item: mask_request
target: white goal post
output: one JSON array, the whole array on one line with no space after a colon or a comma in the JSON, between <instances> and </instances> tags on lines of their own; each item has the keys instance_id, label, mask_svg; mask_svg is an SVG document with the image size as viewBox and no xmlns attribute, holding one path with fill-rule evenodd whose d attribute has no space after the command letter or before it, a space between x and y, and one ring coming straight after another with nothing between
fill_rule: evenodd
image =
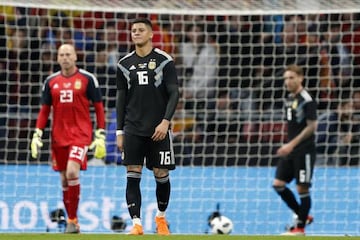
<instances>
[{"instance_id":1,"label":"white goal post","mask_svg":"<svg viewBox=\"0 0 360 240\"><path fill-rule=\"evenodd\" d=\"M141 0L78 0L74 1L70 4L65 0L35 0L31 1L23 0L4 0L1 5L6 5L20 7L28 7L43 8L63 10L73 10L92 11L96 10L108 12L120 11L127 13L135 13L178 14L205 15L231 15L286 14L306 14L329 13L356 12L359 4L359 0L345 0L341 1L331 0L295 0L291 1L287 0L194 0L183 0L179 1L173 0L155 0L151 1Z\"/></svg>"}]
</instances>

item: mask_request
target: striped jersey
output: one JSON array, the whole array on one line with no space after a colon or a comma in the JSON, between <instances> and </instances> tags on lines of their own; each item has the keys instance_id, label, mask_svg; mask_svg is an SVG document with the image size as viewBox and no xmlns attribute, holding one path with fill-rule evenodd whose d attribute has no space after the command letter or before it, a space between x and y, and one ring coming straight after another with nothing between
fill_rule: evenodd
<instances>
[{"instance_id":1,"label":"striped jersey","mask_svg":"<svg viewBox=\"0 0 360 240\"><path fill-rule=\"evenodd\" d=\"M121 116L118 120L117 129L136 135L143 136L152 136L156 127L163 119L171 120L176 108L178 97L178 80L175 65L172 57L165 52L157 48L153 48L151 52L147 56L143 57L138 56L135 51L128 54L119 60L117 67L117 89L125 93L125 106L123 110L119 110Z\"/></svg>"}]
</instances>

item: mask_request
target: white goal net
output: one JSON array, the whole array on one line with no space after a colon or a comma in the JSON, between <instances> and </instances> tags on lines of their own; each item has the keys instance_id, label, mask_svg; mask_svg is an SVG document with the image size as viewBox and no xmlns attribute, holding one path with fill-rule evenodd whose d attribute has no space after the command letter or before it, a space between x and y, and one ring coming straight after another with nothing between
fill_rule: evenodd
<instances>
[{"instance_id":1,"label":"white goal net","mask_svg":"<svg viewBox=\"0 0 360 240\"><path fill-rule=\"evenodd\" d=\"M221 203L223 212L233 218L236 234L273 234L281 231L290 214L270 188L273 175L273 167L277 164L276 150L286 139L286 125L284 121L283 102L286 96L282 76L284 66L291 64L299 64L305 72L305 85L318 102L319 114L317 173L314 178L314 214L319 216L310 232L316 234L360 233L359 204L354 201L360 197L358 166L360 158L360 6L360 0L175 0L32 0L2 0L0 4L0 162L5 171L0 178L6 193L13 184L15 190L29 192L20 203L10 194L4 201L1 213L0 231L42 231L41 223L33 223L21 207L24 202L39 205L43 194L49 198L48 204L57 205L59 191L53 192L50 182L54 175L42 173L43 167L48 165L50 158L49 128L45 129L44 144L39 160L30 157L30 143L40 105L40 89L45 78L59 68L56 62L56 49L61 43L70 42L76 46L79 66L94 73L100 82L107 114L108 134L115 134L109 127L115 123L114 116L116 85L116 60L131 50L130 21L138 17L149 17L154 23L154 46L163 49L172 55L177 67L181 90L181 99L173 120L175 152L178 168L174 173L174 206L191 205L189 209L173 209L171 222L174 232L203 233L207 224L197 227L193 214L206 218L211 212L207 203ZM105 202L123 204L123 176L117 176L119 155L113 142L108 142L108 156L105 166L83 173L88 185L84 187L86 205L95 202L99 210L82 209L84 216L101 215L101 204ZM101 227L90 221L85 231L109 231L108 218L97 220L105 222ZM20 204L17 225L3 215L16 204ZM144 188L152 194L151 179L144 178ZM41 189L34 201L30 197L32 189ZM151 198L145 198L146 205L151 209ZM32 179L38 176L31 171L35 171L42 177L32 183ZM152 226L150 217L146 228L149 232ZM121 213L126 216L126 208L121 204ZM88 184L100 183L99 188ZM111 191L115 185L118 192ZM181 191L191 191L183 195Z\"/></svg>"}]
</instances>

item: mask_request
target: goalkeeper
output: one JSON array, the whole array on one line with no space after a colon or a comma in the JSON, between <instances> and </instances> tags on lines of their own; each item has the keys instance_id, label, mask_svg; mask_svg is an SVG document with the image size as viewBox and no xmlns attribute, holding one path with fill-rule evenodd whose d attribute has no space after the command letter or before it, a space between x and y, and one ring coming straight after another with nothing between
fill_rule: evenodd
<instances>
[{"instance_id":1,"label":"goalkeeper","mask_svg":"<svg viewBox=\"0 0 360 240\"><path fill-rule=\"evenodd\" d=\"M74 47L68 44L64 44L59 47L57 55L57 60L61 68L61 70L49 76L46 80L42 89L42 105L37 120L36 125L31 144L31 153L33 158L37 158L39 154L39 150L43 145L42 140L43 130L46 126L51 110L52 110L51 140L52 160L52 166L55 171L59 171L63 193L63 200L68 218L65 233L79 233L80 229L77 217L77 211L79 202L80 188L79 174L81 170L86 170L87 166L87 154L88 148L94 149L94 157L99 158L104 158L106 154L105 145L105 116L101 93L98 81L93 74L78 68L76 64L77 56ZM94 106L96 115L97 128L94 142L92 137L93 125L90 116L90 106L92 102Z\"/></svg>"}]
</instances>

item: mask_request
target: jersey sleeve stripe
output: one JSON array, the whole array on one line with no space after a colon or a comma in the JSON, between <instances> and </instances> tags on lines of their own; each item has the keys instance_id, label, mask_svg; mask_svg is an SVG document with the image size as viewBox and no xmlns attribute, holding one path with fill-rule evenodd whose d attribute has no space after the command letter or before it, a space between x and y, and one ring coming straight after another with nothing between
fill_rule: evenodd
<instances>
[{"instance_id":1,"label":"jersey sleeve stripe","mask_svg":"<svg viewBox=\"0 0 360 240\"><path fill-rule=\"evenodd\" d=\"M89 80L90 79L93 81L96 88L99 88L99 83L95 75L83 69L79 69L79 72L83 74L84 75L89 76Z\"/></svg>"},{"instance_id":2,"label":"jersey sleeve stripe","mask_svg":"<svg viewBox=\"0 0 360 240\"><path fill-rule=\"evenodd\" d=\"M44 84L42 86L42 91L44 91L46 86L51 80L52 79L57 76L62 72L59 71L54 73L53 73L46 78Z\"/></svg>"},{"instance_id":3,"label":"jersey sleeve stripe","mask_svg":"<svg viewBox=\"0 0 360 240\"><path fill-rule=\"evenodd\" d=\"M119 63L117 64L119 65L117 65L120 70L123 74L126 79L128 84L128 88L130 88L130 71L128 70L123 66Z\"/></svg>"},{"instance_id":4,"label":"jersey sleeve stripe","mask_svg":"<svg viewBox=\"0 0 360 240\"><path fill-rule=\"evenodd\" d=\"M135 52L136 51L133 51L127 54L118 61L118 63L119 63L128 58L132 56Z\"/></svg>"},{"instance_id":5,"label":"jersey sleeve stripe","mask_svg":"<svg viewBox=\"0 0 360 240\"><path fill-rule=\"evenodd\" d=\"M312 101L313 99L309 93L305 90L303 90L302 92L301 90L301 95L304 99L306 102Z\"/></svg>"},{"instance_id":6,"label":"jersey sleeve stripe","mask_svg":"<svg viewBox=\"0 0 360 240\"><path fill-rule=\"evenodd\" d=\"M173 59L169 54L164 51L157 48L156 48L153 50L159 54L163 55L165 57L170 61L174 60Z\"/></svg>"},{"instance_id":7,"label":"jersey sleeve stripe","mask_svg":"<svg viewBox=\"0 0 360 240\"><path fill-rule=\"evenodd\" d=\"M157 87L160 85L161 85L163 78L163 70L166 65L166 64L170 62L170 59L164 61L160 64L161 65L154 70L154 72L157 74L153 77L156 79L155 84L156 88Z\"/></svg>"}]
</instances>

